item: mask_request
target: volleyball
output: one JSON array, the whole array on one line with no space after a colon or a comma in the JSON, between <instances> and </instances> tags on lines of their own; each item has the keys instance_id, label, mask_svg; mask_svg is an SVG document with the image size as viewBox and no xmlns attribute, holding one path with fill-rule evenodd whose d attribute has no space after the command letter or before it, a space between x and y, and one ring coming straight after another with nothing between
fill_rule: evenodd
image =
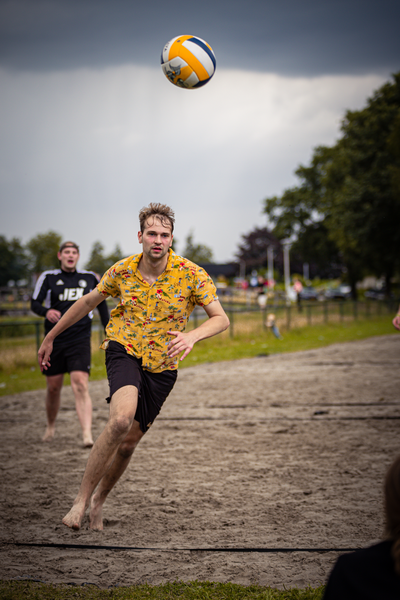
<instances>
[{"instance_id":1,"label":"volleyball","mask_svg":"<svg viewBox=\"0 0 400 600\"><path fill-rule=\"evenodd\" d=\"M179 87L189 89L193 89L198 88L206 84L213 77L216 67L216 59L213 51L209 44L200 38L190 35L183 35L174 38L165 45L162 51L161 58L161 64L163 72L170 82Z\"/></svg>"}]
</instances>

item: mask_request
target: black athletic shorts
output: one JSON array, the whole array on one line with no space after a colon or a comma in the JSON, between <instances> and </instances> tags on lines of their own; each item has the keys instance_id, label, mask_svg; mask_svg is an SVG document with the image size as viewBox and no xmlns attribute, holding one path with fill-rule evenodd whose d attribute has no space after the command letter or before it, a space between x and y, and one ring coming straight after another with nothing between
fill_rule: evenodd
<instances>
[{"instance_id":1,"label":"black athletic shorts","mask_svg":"<svg viewBox=\"0 0 400 600\"><path fill-rule=\"evenodd\" d=\"M132 385L138 389L138 404L134 419L139 422L141 431L145 434L159 413L165 400L171 391L177 379L177 370L166 370L159 373L153 373L142 368L142 360L135 357L127 353L125 347L121 344L114 341L110 341L106 350L106 366L110 392L110 396L106 399L109 404L114 393L123 386Z\"/></svg>"},{"instance_id":2,"label":"black athletic shorts","mask_svg":"<svg viewBox=\"0 0 400 600\"><path fill-rule=\"evenodd\" d=\"M91 356L90 338L79 341L75 343L71 343L67 345L54 345L50 358L50 366L47 370L43 370L44 375L49 376L67 373L74 371L82 371L90 374Z\"/></svg>"}]
</instances>

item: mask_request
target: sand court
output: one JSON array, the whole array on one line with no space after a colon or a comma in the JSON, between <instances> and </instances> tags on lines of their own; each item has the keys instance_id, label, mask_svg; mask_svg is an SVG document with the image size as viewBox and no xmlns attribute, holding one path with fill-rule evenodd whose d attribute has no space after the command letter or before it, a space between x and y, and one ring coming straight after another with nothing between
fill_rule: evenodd
<instances>
[{"instance_id":1,"label":"sand court","mask_svg":"<svg viewBox=\"0 0 400 600\"><path fill-rule=\"evenodd\" d=\"M245 585L255 583L279 588L323 584L341 548L358 548L379 541L383 532L382 483L386 469L400 450L400 335L396 334L309 351L197 366L180 370L177 383L156 421L137 448L127 472L110 495L104 507L105 526L103 533L89 530L87 518L79 532L69 530L61 522L77 492L89 452L81 446L80 433L71 388L64 388L55 441L44 444L41 440L45 426L44 390L1 397L1 551L0 576L4 579L29 577L51 583L92 583L104 587L183 580L228 581ZM94 437L100 433L108 417L106 381L89 383L94 407Z\"/></svg>"}]
</instances>

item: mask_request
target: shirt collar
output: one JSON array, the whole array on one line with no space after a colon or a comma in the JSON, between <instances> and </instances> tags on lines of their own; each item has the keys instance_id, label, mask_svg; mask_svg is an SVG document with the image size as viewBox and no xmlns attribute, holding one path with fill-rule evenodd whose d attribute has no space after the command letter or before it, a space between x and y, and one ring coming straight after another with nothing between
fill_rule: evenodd
<instances>
[{"instance_id":1,"label":"shirt collar","mask_svg":"<svg viewBox=\"0 0 400 600\"><path fill-rule=\"evenodd\" d=\"M168 271L172 269L175 263L176 256L177 256L171 248L169 250L168 259L165 271ZM140 253L140 254L134 256L132 262L132 270L133 274L136 274L138 267L140 261L144 253Z\"/></svg>"}]
</instances>

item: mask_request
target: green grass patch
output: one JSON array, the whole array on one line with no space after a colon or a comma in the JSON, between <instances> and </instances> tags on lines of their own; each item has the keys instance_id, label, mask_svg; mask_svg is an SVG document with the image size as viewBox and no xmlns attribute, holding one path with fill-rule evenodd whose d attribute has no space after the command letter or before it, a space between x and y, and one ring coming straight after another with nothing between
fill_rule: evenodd
<instances>
[{"instance_id":1,"label":"green grass patch","mask_svg":"<svg viewBox=\"0 0 400 600\"><path fill-rule=\"evenodd\" d=\"M243 335L240 331L231 338L228 332L214 338L204 340L196 345L188 356L181 364L180 368L208 362L214 362L254 357L258 356L315 349L333 344L353 341L381 335L398 335L387 315L366 320L351 321L343 323L337 323L319 324L311 326L293 328L288 331L281 329L283 339L279 340L268 330L263 329L262 323L249 334ZM240 330L240 322L235 321L234 328Z\"/></svg>"},{"instance_id":2,"label":"green grass patch","mask_svg":"<svg viewBox=\"0 0 400 600\"><path fill-rule=\"evenodd\" d=\"M279 340L274 337L271 331L264 327L261 312L247 314L239 313L234 314L233 338L229 330L218 336L202 341L195 345L191 353L179 364L181 368L207 363L241 359L264 355L315 349L335 343L348 342L381 335L399 335L399 332L394 329L391 316L385 315L354 319L349 317L343 322L316 323L309 326L304 322L293 323L292 327L287 331L284 316L277 320L284 339ZM0 339L0 396L31 390L45 389L46 385L45 376L41 373L37 363L35 336L24 338ZM106 379L105 352L99 349L99 333L94 331L92 339L92 364L91 381ZM64 385L70 385L69 375L65 375Z\"/></svg>"},{"instance_id":3,"label":"green grass patch","mask_svg":"<svg viewBox=\"0 0 400 600\"><path fill-rule=\"evenodd\" d=\"M92 585L79 586L51 585L27 581L0 581L0 600L19 600L23 598L30 600L67 600L71 599L94 600L214 600L322 600L324 587L300 589L294 588L283 590L253 585L245 586L229 583L217 583L196 581L187 583L177 582L154 586L144 585L114 588L110 590L100 589Z\"/></svg>"}]
</instances>

